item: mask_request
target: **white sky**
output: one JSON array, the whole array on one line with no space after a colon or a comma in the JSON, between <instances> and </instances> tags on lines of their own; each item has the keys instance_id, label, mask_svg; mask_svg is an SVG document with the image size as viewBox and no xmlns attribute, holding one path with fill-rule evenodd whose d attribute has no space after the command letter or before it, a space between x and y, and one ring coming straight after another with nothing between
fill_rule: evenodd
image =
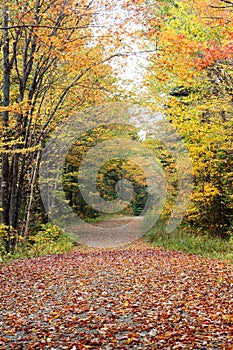
<instances>
[{"instance_id":1,"label":"white sky","mask_svg":"<svg viewBox=\"0 0 233 350\"><path fill-rule=\"evenodd\" d=\"M119 84L128 90L137 88L141 85L140 89L144 89L142 82L143 78L143 74L145 74L145 70L143 67L147 66L147 62L146 58L149 55L145 53L138 53L142 50L139 46L143 43L142 39L137 38L136 40L133 36L129 35L128 30L132 33L137 30L142 29L142 18L140 22L138 16L141 16L137 11L135 18L135 14L132 9L131 11L122 8L122 4L125 0L112 0L110 5L113 9L109 12L102 8L98 8L99 13L96 19L97 23L104 27L97 30L96 33L97 36L106 33L106 27L110 28L114 31L118 25L123 24L128 21L128 17L134 16L135 20L139 20L138 23L132 21L128 22L126 35L122 37L123 44L125 44L126 48L120 49L122 53L131 51L135 54L131 54L127 57L117 57L111 60L110 64L116 73L119 79Z\"/></svg>"}]
</instances>

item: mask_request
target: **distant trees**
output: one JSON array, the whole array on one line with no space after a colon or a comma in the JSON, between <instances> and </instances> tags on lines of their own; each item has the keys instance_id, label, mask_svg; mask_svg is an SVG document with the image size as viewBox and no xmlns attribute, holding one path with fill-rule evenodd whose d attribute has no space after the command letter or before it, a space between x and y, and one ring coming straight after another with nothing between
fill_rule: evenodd
<instances>
[{"instance_id":1,"label":"distant trees","mask_svg":"<svg viewBox=\"0 0 233 350\"><path fill-rule=\"evenodd\" d=\"M133 128L119 125L113 125L108 127L105 126L96 128L82 135L81 139L77 140L66 156L66 162L63 171L63 180L66 197L74 211L82 218L92 218L104 214L96 210L86 203L82 196L82 190L79 185L78 180L78 174L80 165L87 152L92 148L104 141L111 140L111 138L124 135L131 139L137 139L137 132ZM129 205L125 207L124 211L125 215L140 215L140 214L144 208L147 197L147 182L142 170L135 164L129 161L117 158L113 158L101 167L97 175L96 184L101 197L106 201L111 201L115 199L119 190L127 193L127 188L117 188L117 186L125 186L120 180L125 179L131 182L134 190L134 196ZM93 158L93 168L98 160ZM86 177L90 176L87 172Z\"/></svg>"}]
</instances>

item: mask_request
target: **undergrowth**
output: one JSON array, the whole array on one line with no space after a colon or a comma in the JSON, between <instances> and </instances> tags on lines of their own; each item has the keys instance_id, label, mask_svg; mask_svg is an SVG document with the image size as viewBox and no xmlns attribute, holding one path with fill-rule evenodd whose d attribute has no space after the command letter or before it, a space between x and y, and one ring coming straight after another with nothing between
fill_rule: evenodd
<instances>
[{"instance_id":1,"label":"undergrowth","mask_svg":"<svg viewBox=\"0 0 233 350\"><path fill-rule=\"evenodd\" d=\"M166 232L163 226L156 225L158 226L154 228L147 234L146 239L148 242L152 243L157 247L161 247L170 250L175 250L180 252L193 254L210 258L215 259L223 260L229 263L233 263L233 234L229 239L225 239L218 237L214 237L207 233L202 234L193 232L188 228L184 226L181 226L177 229L170 233Z\"/></svg>"},{"instance_id":2,"label":"undergrowth","mask_svg":"<svg viewBox=\"0 0 233 350\"><path fill-rule=\"evenodd\" d=\"M0 262L3 262L18 259L30 258L42 256L52 254L65 253L70 251L76 243L75 237L61 230L55 225L51 223L46 224L42 224L39 229L35 234L30 236L30 239L25 243L22 238L16 246L14 252L7 252L4 246L3 242L0 242L1 249L0 250Z\"/></svg>"}]
</instances>

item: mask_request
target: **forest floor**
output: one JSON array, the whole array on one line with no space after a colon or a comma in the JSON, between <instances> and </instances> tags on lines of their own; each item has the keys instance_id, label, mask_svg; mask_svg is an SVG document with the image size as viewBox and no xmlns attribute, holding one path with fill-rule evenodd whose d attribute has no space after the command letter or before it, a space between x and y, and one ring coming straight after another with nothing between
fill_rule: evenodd
<instances>
[{"instance_id":1,"label":"forest floor","mask_svg":"<svg viewBox=\"0 0 233 350\"><path fill-rule=\"evenodd\" d=\"M233 350L233 266L227 263L187 254L155 248L140 239L122 248L89 248L78 245L71 253L46 256L27 260L20 260L0 265L0 349L28 350L37 349L57 350L62 349L99 349L103 350L128 349L229 349Z\"/></svg>"}]
</instances>

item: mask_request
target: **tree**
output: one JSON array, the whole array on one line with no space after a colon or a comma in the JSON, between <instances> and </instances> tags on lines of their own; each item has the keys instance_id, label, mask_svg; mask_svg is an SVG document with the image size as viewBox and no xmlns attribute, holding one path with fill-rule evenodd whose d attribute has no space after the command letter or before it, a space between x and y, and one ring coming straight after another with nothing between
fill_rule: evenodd
<instances>
[{"instance_id":1,"label":"tree","mask_svg":"<svg viewBox=\"0 0 233 350\"><path fill-rule=\"evenodd\" d=\"M133 140L137 139L137 133L132 127L124 125L110 125L109 127L101 126L85 133L73 146L69 151L66 157L66 163L63 170L63 180L65 193L71 207L80 216L86 218L99 216L101 214L85 202L82 196L82 189L78 181L79 168L82 161L88 151L102 142L106 141L110 141L113 137L118 138L123 135ZM147 185L145 176L140 168L132 162L117 158L109 160L99 168L96 180L96 185L101 197L106 201L111 201L117 198L117 192L128 192L122 181L124 179L128 180L132 185L134 189L134 195L130 203L122 212L132 215L139 215L144 208L145 202L147 198ZM99 160L93 157L92 162L92 169ZM91 174L86 169L85 178ZM93 197L96 195L93 192Z\"/></svg>"},{"instance_id":2,"label":"tree","mask_svg":"<svg viewBox=\"0 0 233 350\"><path fill-rule=\"evenodd\" d=\"M168 118L174 125L183 137L193 160L195 180L195 190L192 197L192 203L187 214L189 221L196 227L224 237L229 236L232 219L232 104L233 81L232 68L232 21L232 1L219 1L215 2L198 0L190 2L183 0L166 2L166 12L163 7L154 16L154 33L149 35L151 45L156 42L157 53L151 56L146 82L149 86L150 92L159 96ZM153 25L152 20L149 26Z\"/></svg>"},{"instance_id":3,"label":"tree","mask_svg":"<svg viewBox=\"0 0 233 350\"><path fill-rule=\"evenodd\" d=\"M49 3L43 0L13 1L4 0L2 4L1 36L2 82L3 91L2 102L1 148L2 158L2 223L7 229L6 247L8 251L14 248L16 241L12 236L12 232L21 233L27 240L32 209L36 202L39 207L41 202L34 194L36 184L41 152L49 132L62 122L71 113L92 104L101 103L107 99L114 98L115 87L111 68L108 63L111 59L122 55L123 45L119 37L124 32L123 25L119 25L118 37L114 38L111 26L104 27L101 23L101 10L111 12L111 6L103 1L96 3L92 1L83 0L79 2L63 0L55 0Z\"/></svg>"}]
</instances>

